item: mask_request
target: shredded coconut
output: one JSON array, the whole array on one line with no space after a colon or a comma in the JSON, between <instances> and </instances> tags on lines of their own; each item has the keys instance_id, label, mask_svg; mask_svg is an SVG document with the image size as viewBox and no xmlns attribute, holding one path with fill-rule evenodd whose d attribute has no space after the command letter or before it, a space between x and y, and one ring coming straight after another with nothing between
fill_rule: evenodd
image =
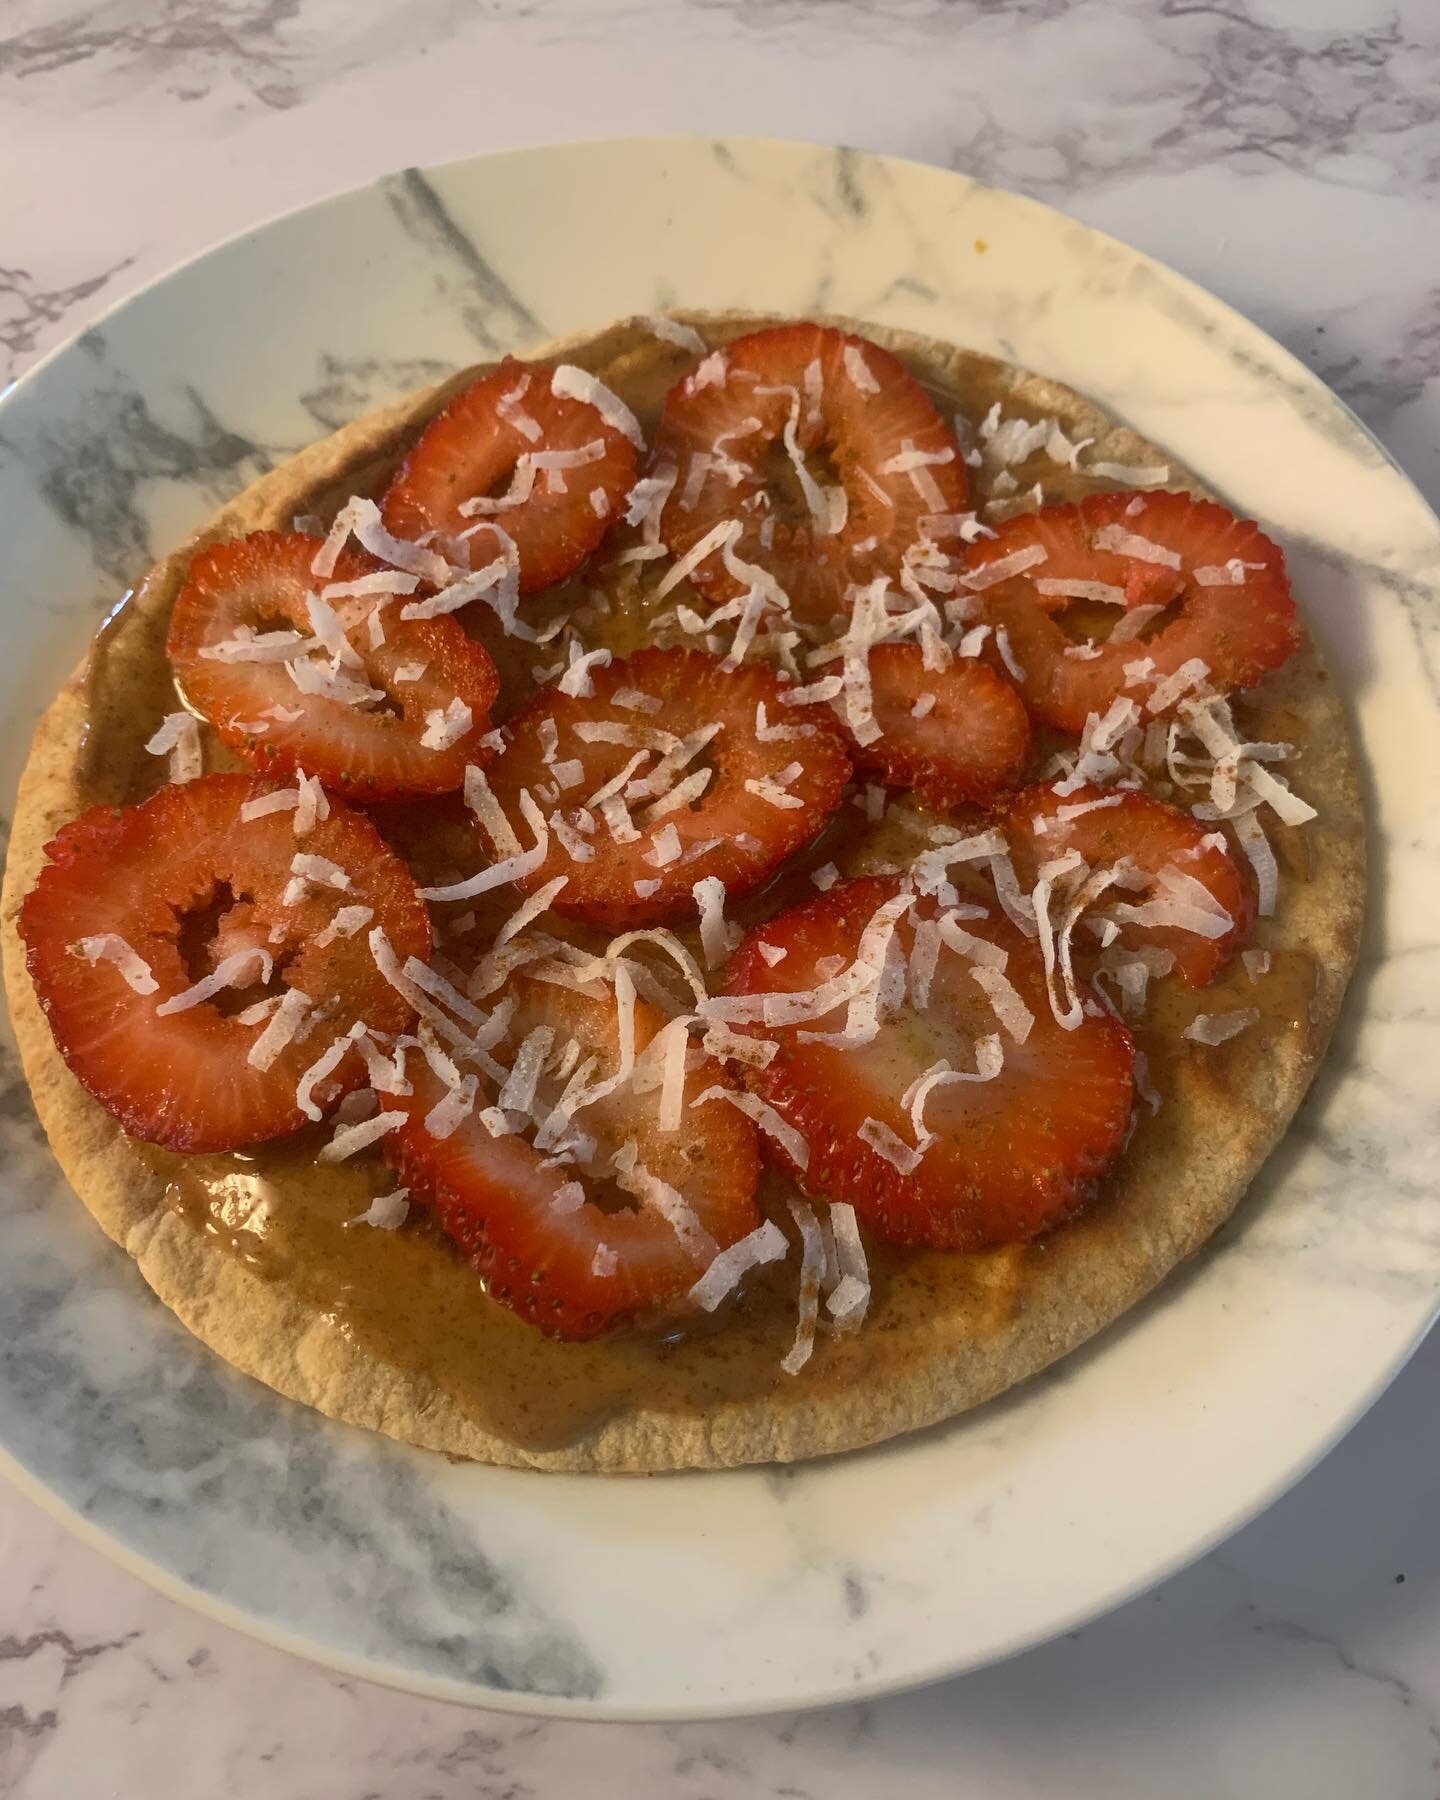
<instances>
[{"instance_id":1,"label":"shredded coconut","mask_svg":"<svg viewBox=\"0 0 1440 1800\"><path fill-rule=\"evenodd\" d=\"M386 1194L374 1197L366 1211L347 1222L351 1224L364 1224L386 1231L396 1231L405 1223L409 1210L409 1188L403 1187Z\"/></svg>"},{"instance_id":2,"label":"shredded coconut","mask_svg":"<svg viewBox=\"0 0 1440 1800\"><path fill-rule=\"evenodd\" d=\"M121 936L112 932L84 936L69 946L70 953L90 962L106 961L112 963L128 986L137 994L148 995L158 991L158 984L148 964Z\"/></svg>"},{"instance_id":3,"label":"shredded coconut","mask_svg":"<svg viewBox=\"0 0 1440 1800\"><path fill-rule=\"evenodd\" d=\"M318 1160L330 1163L344 1161L368 1147L406 1122L406 1115L394 1110L380 1112L365 1121L340 1126L326 1145L320 1150Z\"/></svg>"},{"instance_id":4,"label":"shredded coconut","mask_svg":"<svg viewBox=\"0 0 1440 1800\"><path fill-rule=\"evenodd\" d=\"M797 1375L809 1360L812 1353L818 1316L820 1290L827 1263L825 1242L818 1219L810 1205L792 1197L787 1204L802 1237L802 1256L798 1303L797 1329L791 1349L782 1360L781 1367L788 1374Z\"/></svg>"},{"instance_id":5,"label":"shredded coconut","mask_svg":"<svg viewBox=\"0 0 1440 1800\"><path fill-rule=\"evenodd\" d=\"M268 1070L298 1033L305 1016L314 1003L309 996L297 988L288 988L262 1031L251 1046L247 1056L247 1064L261 1070Z\"/></svg>"},{"instance_id":6,"label":"shredded coconut","mask_svg":"<svg viewBox=\"0 0 1440 1800\"><path fill-rule=\"evenodd\" d=\"M726 889L724 882L715 876L708 876L694 883L692 889L698 909L700 938L707 967L714 968L723 965L738 945L742 934L738 927L728 924L724 916Z\"/></svg>"},{"instance_id":7,"label":"shredded coconut","mask_svg":"<svg viewBox=\"0 0 1440 1800\"><path fill-rule=\"evenodd\" d=\"M970 590L978 592L1019 575L1048 561L1048 553L1042 545L1030 545L1007 555L982 564L977 568L966 571L961 576L962 583Z\"/></svg>"},{"instance_id":8,"label":"shredded coconut","mask_svg":"<svg viewBox=\"0 0 1440 1800\"><path fill-rule=\"evenodd\" d=\"M610 426L628 438L637 449L644 450L644 441L638 422L628 406L609 388L595 376L573 365L561 363L555 367L551 381L551 391L557 397L571 399L593 407Z\"/></svg>"},{"instance_id":9,"label":"shredded coconut","mask_svg":"<svg viewBox=\"0 0 1440 1800\"><path fill-rule=\"evenodd\" d=\"M1243 1008L1220 1014L1198 1014L1182 1032L1184 1038L1211 1046L1222 1044L1237 1036L1258 1022L1260 1015L1257 1008Z\"/></svg>"},{"instance_id":10,"label":"shredded coconut","mask_svg":"<svg viewBox=\"0 0 1440 1800\"><path fill-rule=\"evenodd\" d=\"M145 748L152 755L168 754L171 783L183 784L196 779L203 773L203 755L197 720L188 712L181 710L166 715L155 732L147 741Z\"/></svg>"},{"instance_id":11,"label":"shredded coconut","mask_svg":"<svg viewBox=\"0 0 1440 1800\"><path fill-rule=\"evenodd\" d=\"M752 1270L782 1260L788 1252L788 1240L773 1220L766 1220L761 1226L717 1254L705 1272L689 1291L689 1298L704 1311L712 1313L738 1286L743 1277Z\"/></svg>"},{"instance_id":12,"label":"shredded coconut","mask_svg":"<svg viewBox=\"0 0 1440 1800\"><path fill-rule=\"evenodd\" d=\"M770 1104L752 1092L716 1085L708 1088L696 1097L692 1104L698 1106L718 1100L726 1101L751 1119L759 1128L776 1142L795 1166L803 1172L808 1166L809 1150L805 1137Z\"/></svg>"},{"instance_id":13,"label":"shredded coconut","mask_svg":"<svg viewBox=\"0 0 1440 1800\"><path fill-rule=\"evenodd\" d=\"M1084 473L1123 485L1148 488L1164 486L1170 480L1170 469L1168 465L1143 466L1122 464L1110 461L1094 460L1085 466Z\"/></svg>"},{"instance_id":14,"label":"shredded coconut","mask_svg":"<svg viewBox=\"0 0 1440 1800\"><path fill-rule=\"evenodd\" d=\"M222 991L247 985L256 978L253 966L258 958L260 966L257 978L267 983L273 975L273 960L269 952L259 946L253 946L224 957L208 976L156 1006L156 1016L168 1016L188 1010L211 999Z\"/></svg>"}]
</instances>

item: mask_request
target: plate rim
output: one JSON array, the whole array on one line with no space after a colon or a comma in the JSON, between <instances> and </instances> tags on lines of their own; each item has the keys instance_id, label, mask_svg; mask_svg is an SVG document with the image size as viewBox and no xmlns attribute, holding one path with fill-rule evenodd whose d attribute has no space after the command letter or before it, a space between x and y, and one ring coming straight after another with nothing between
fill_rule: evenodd
<instances>
[{"instance_id":1,"label":"plate rim","mask_svg":"<svg viewBox=\"0 0 1440 1800\"><path fill-rule=\"evenodd\" d=\"M88 1517L0 1443L0 1474L74 1535L161 1594L248 1637L338 1673L425 1698L520 1715L589 1721L666 1722L751 1717L808 1710L923 1688L1010 1660L1129 1604L1192 1566L1276 1504L1309 1475L1356 1426L1409 1363L1440 1315L1439 1291L1425 1315L1347 1413L1238 1512L1107 1594L984 1649L912 1670L824 1686L770 1700L694 1702L642 1707L478 1685L346 1652L193 1584ZM595 134L471 153L424 165L409 164L318 194L299 206L267 213L169 263L139 284L117 295L0 389L0 420L16 400L27 401L50 367L122 313L191 268L285 223L357 198L414 169L424 180L443 182L448 172L588 150L730 147L751 154L807 152L851 156L898 171L939 177L997 195L1039 217L1062 221L1156 272L1175 288L1263 345L1276 365L1369 444L1440 533L1440 517L1409 473L1347 403L1284 344L1227 301L1155 256L1040 199L990 184L945 165L844 144L763 134L670 132ZM908 1441L903 1437L849 1455L878 1459ZM1381 849L1373 808L1367 805L1366 824L1371 856ZM1368 904L1361 962L1376 922ZM1342 1002L1341 1019L1355 1017L1353 989ZM1364 756L1368 798L1375 788Z\"/></svg>"}]
</instances>

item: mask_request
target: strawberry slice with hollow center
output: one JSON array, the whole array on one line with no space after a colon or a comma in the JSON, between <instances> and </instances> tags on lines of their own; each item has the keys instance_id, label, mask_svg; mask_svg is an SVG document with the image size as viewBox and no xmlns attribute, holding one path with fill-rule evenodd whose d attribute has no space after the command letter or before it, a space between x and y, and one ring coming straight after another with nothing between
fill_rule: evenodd
<instances>
[{"instance_id":1,"label":"strawberry slice with hollow center","mask_svg":"<svg viewBox=\"0 0 1440 1800\"><path fill-rule=\"evenodd\" d=\"M1076 850L1091 869L1126 863L1148 879L1138 891L1115 887L1100 897L1097 910L1181 907L1200 930L1173 924L1139 924L1122 915L1119 941L1150 946L1173 953L1175 971L1188 986L1209 984L1252 937L1257 907L1256 882L1249 863L1231 852L1217 826L1202 824L1187 814L1144 793L1085 787L1062 797L1044 784L1025 789L1007 811L1007 833L1017 874L1025 888L1033 887L1042 864Z\"/></svg>"},{"instance_id":2,"label":"strawberry slice with hollow center","mask_svg":"<svg viewBox=\"0 0 1440 1800\"><path fill-rule=\"evenodd\" d=\"M752 581L734 559L768 570L784 589L796 619L822 625L845 611L848 587L883 575L897 579L905 554L927 533L925 523L962 510L968 493L965 467L953 432L920 384L891 353L863 338L807 322L756 331L733 340L673 388L666 400L655 448L656 466L674 466L677 480L661 515L661 537L678 559L726 521L737 524L728 561L716 548L690 572L691 583L713 600L727 600L745 592Z\"/></svg>"},{"instance_id":3,"label":"strawberry slice with hollow center","mask_svg":"<svg viewBox=\"0 0 1440 1800\"><path fill-rule=\"evenodd\" d=\"M384 1102L407 1113L408 1123L384 1138L385 1154L411 1192L434 1207L441 1224L482 1276L489 1296L552 1336L589 1339L629 1319L682 1299L719 1251L745 1236L761 1223L755 1200L760 1165L754 1127L727 1103L691 1104L704 1089L725 1080L720 1064L705 1056L684 1076L684 1108L678 1129L661 1129L658 1090L639 1095L629 1083L575 1112L573 1124L591 1141L560 1159L529 1141L564 1089L557 1060L574 1044L580 1051L579 1075L591 1086L615 1075L620 1063L619 1016L613 994L602 998L517 976L506 991L517 1001L507 1037L494 1053L508 1066L537 1029L551 1034L547 1068L523 1129L494 1137L474 1112L446 1138L430 1135L423 1120L443 1091L426 1070L414 1074L414 1094ZM635 1054L642 1054L666 1020L660 1010L641 1001L634 1010ZM626 1167L622 1186L615 1157Z\"/></svg>"},{"instance_id":4,"label":"strawberry slice with hollow center","mask_svg":"<svg viewBox=\"0 0 1440 1800\"><path fill-rule=\"evenodd\" d=\"M489 654L450 617L402 620L403 595L333 593L336 588L377 576L381 565L361 555L342 554L330 579L316 578L310 568L322 541L300 533L259 532L209 546L194 555L172 614L167 650L184 695L226 741L263 773L288 774L301 767L334 789L364 800L455 790L462 784L467 762L479 762L499 679ZM313 602L330 589L334 600L321 602L343 629L345 652L316 638ZM378 606L381 635L378 642L367 621Z\"/></svg>"},{"instance_id":5,"label":"strawberry slice with hollow center","mask_svg":"<svg viewBox=\"0 0 1440 1800\"><path fill-rule=\"evenodd\" d=\"M914 790L933 806L944 809L964 804L985 804L1020 779L1030 752L1029 715L1016 689L992 669L974 659L953 658L943 670L926 669L922 649L915 644L883 644L869 653L873 714L882 735L865 746L851 745L857 768L875 774L888 787Z\"/></svg>"},{"instance_id":6,"label":"strawberry slice with hollow center","mask_svg":"<svg viewBox=\"0 0 1440 1800\"><path fill-rule=\"evenodd\" d=\"M840 1033L846 1006L801 1023L736 1022L735 1029L773 1039L780 1047L768 1067L746 1071L749 1083L807 1141L809 1157L803 1170L769 1137L765 1144L810 1192L851 1202L876 1233L893 1243L966 1251L1030 1239L1079 1208L1125 1144L1132 1110L1134 1049L1128 1031L1108 1015L1085 1015L1073 1031L1058 1025L1046 1000L1043 962L1037 949L999 914L958 920L965 933L982 940L1032 1018L1022 1044L999 1021L991 998L972 972L981 962L942 944L928 986L916 1000L917 921L934 921L937 909L926 900L901 917L894 929L908 974L906 994L882 1010L879 1029L869 1042L819 1043L805 1033ZM812 990L853 962L867 926L905 890L896 878L852 880L755 928L731 960L727 994L752 996ZM956 1071L976 1072L979 1041L997 1039L1004 1063L989 1079L933 1085L921 1113L929 1142L910 1168L903 1151L921 1148L907 1102L916 1084L945 1061ZM893 1153L888 1159L861 1133L878 1127Z\"/></svg>"},{"instance_id":7,"label":"strawberry slice with hollow center","mask_svg":"<svg viewBox=\"0 0 1440 1800\"><path fill-rule=\"evenodd\" d=\"M839 804L851 766L839 728L830 716L783 705L784 688L763 664L727 671L715 657L682 649L649 648L590 671L593 694L571 697L552 685L538 693L504 727L505 746L488 772L492 790L519 837L526 837L519 797L527 790L552 822L550 850L543 863L520 881L529 892L563 875L567 882L553 903L558 912L610 928L695 915L694 885L708 876L721 879L732 899L753 890L817 835Z\"/></svg>"},{"instance_id":8,"label":"strawberry slice with hollow center","mask_svg":"<svg viewBox=\"0 0 1440 1800\"><path fill-rule=\"evenodd\" d=\"M400 958L429 955L429 918L407 870L367 820L337 802L301 841L293 835L293 811L242 819L242 806L273 791L270 784L223 773L162 789L138 807L92 809L65 826L46 848L48 860L19 914L28 968L59 1049L76 1077L133 1137L183 1151L230 1151L298 1130L308 1119L297 1098L297 1081L337 1036L358 1021L386 1033L404 1029L412 1009L379 974L367 944L366 931L380 925ZM297 989L311 1000L297 1034L264 1069L248 1060L267 1020L240 1014L267 995L275 1002ZM221 958L259 947L274 960L269 980L259 956L243 985L169 1014L158 1010L211 972ZM315 1102L325 1111L364 1075L363 1062L351 1054L316 1092ZM321 859L327 876L286 899L296 853ZM371 915L350 935L317 942L344 906ZM127 982L118 953L127 950L139 961L130 971L147 993Z\"/></svg>"},{"instance_id":9,"label":"strawberry slice with hollow center","mask_svg":"<svg viewBox=\"0 0 1440 1800\"><path fill-rule=\"evenodd\" d=\"M636 475L636 445L591 403L553 390L554 367L509 359L465 389L424 429L381 501L385 526L398 537L429 540L454 566L479 570L514 543L522 595L537 591L569 576L596 548L623 509Z\"/></svg>"},{"instance_id":10,"label":"strawberry slice with hollow center","mask_svg":"<svg viewBox=\"0 0 1440 1800\"><path fill-rule=\"evenodd\" d=\"M979 589L983 615L1006 634L1025 702L1039 719L1061 730L1079 733L1089 713L1101 714L1123 693L1144 701L1159 681L1193 660L1203 664L1210 687L1221 693L1251 684L1291 655L1300 642L1296 611L1281 550L1252 522L1239 520L1223 506L1178 492L1096 494L1078 502L1015 515L966 552L966 578ZM1077 642L1066 632L1060 616L1078 603L1093 617L1097 603L1114 628L1090 642ZM1012 561L1026 565L1003 578L994 573Z\"/></svg>"}]
</instances>

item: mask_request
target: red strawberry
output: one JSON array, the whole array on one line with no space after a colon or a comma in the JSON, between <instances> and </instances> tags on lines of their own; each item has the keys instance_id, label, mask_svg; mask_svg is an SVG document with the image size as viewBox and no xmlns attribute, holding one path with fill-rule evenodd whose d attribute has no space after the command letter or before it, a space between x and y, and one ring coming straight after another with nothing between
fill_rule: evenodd
<instances>
[{"instance_id":1,"label":"red strawberry","mask_svg":"<svg viewBox=\"0 0 1440 1800\"><path fill-rule=\"evenodd\" d=\"M297 1080L339 1034L357 1020L389 1033L405 1028L412 1010L380 975L367 945L367 929L382 926L399 958L429 955L429 919L407 871L366 819L333 800L329 815L297 842L292 811L241 819L242 805L271 791L271 784L222 773L162 789L138 807L93 809L65 826L47 848L48 862L21 908L19 925L35 990L72 1073L133 1137L185 1151L231 1150L282 1136L307 1122L297 1100ZM254 1001L295 989L310 997L316 1021L262 1070L247 1060L264 1026L235 1016ZM274 979L264 982L258 959L254 984L164 1016L157 1009L209 973L220 956L261 944L274 957ZM290 905L283 898L296 851L334 863L349 879L344 891L317 882ZM127 946L149 970L155 989L137 993L103 951L92 961L76 945L111 934L111 951ZM343 906L368 908L372 916L355 934L321 946L315 940ZM325 1108L363 1077L363 1063L352 1055L316 1096Z\"/></svg>"},{"instance_id":2,"label":"red strawberry","mask_svg":"<svg viewBox=\"0 0 1440 1800\"><path fill-rule=\"evenodd\" d=\"M753 890L816 835L837 807L851 766L834 718L783 705L783 689L767 666L750 664L728 672L715 657L682 649L649 648L589 672L593 695L573 698L550 686L534 696L504 727L505 746L488 773L493 791L522 841L529 841L519 797L527 789L548 816L561 815L546 861L521 882L528 891L563 875L567 883L554 903L557 912L612 928L695 915L694 884L718 876L732 900ZM652 745L620 790L624 811L590 803L648 745ZM703 790L683 804L667 807L667 797L709 771ZM608 731L625 741L586 741L585 732ZM762 707L768 731L785 734L763 741L757 732ZM704 727L712 732L703 744L683 740ZM668 754L674 773L651 778Z\"/></svg>"},{"instance_id":3,"label":"red strawberry","mask_svg":"<svg viewBox=\"0 0 1440 1800\"><path fill-rule=\"evenodd\" d=\"M1084 1017L1073 1031L1060 1027L1047 1004L1041 955L1000 915L961 917L962 929L1005 952L1004 973L1034 1018L1023 1045L1001 1027L968 955L942 946L924 1006L916 1006L913 985L867 1044L815 1043L806 1032L839 1032L846 1019L844 1004L820 1018L786 1025L740 1024L735 1028L778 1041L779 1051L765 1068L748 1071L749 1082L808 1142L808 1162L795 1176L811 1191L850 1201L875 1232L890 1242L965 1251L1030 1239L1078 1208L1125 1144L1132 1108L1133 1046L1127 1030L1107 1015ZM730 962L729 994L752 995L811 989L854 959L867 924L905 890L895 878L866 878L846 883L755 928ZM911 1173L904 1173L858 1134L873 1120L910 1148L919 1147L904 1096L942 1058L962 1072L977 1068L977 1041L999 1034L1004 1066L990 1079L936 1086L925 1104L922 1121L933 1137ZM931 902L919 902L895 929L907 960L916 941L915 919L936 916ZM761 944L787 953L772 965Z\"/></svg>"},{"instance_id":4,"label":"red strawberry","mask_svg":"<svg viewBox=\"0 0 1440 1800\"><path fill-rule=\"evenodd\" d=\"M371 690L381 697L361 704L298 688L285 661L230 660L209 653L238 636L289 630L309 639L314 631L308 601L329 585L310 571L321 541L303 534L262 532L209 546L194 557L172 613L167 650L186 698L233 748L264 773L289 774L299 767L360 800L450 791L462 785L466 763L484 760L478 741L486 732L499 681L489 654L450 617L402 620L403 597L380 598L384 642L374 648L366 623L377 599L336 597L334 604L355 661L333 672L331 655L317 649L305 660L323 679L335 672L358 691ZM444 715L458 701L469 710L470 724L445 748L430 748L421 740L435 729L430 715ZM342 584L375 572L379 565L364 557L343 554L330 580Z\"/></svg>"},{"instance_id":5,"label":"red strawberry","mask_svg":"<svg viewBox=\"0 0 1440 1800\"><path fill-rule=\"evenodd\" d=\"M670 390L656 441L655 464L675 466L678 478L662 514L661 533L672 553L681 557L723 521L740 522L731 553L772 573L786 592L796 618L822 624L845 610L849 586L883 576L897 578L905 554L923 536L922 520L963 509L967 491L965 468L953 431L920 385L891 353L863 338L811 323L797 323L754 332L734 340ZM715 551L689 576L695 587L714 599L731 599L749 586ZM786 442L787 430L803 461L810 486L805 490ZM887 466L916 452L914 470Z\"/></svg>"},{"instance_id":6,"label":"red strawberry","mask_svg":"<svg viewBox=\"0 0 1440 1800\"><path fill-rule=\"evenodd\" d=\"M1207 985L1251 938L1258 900L1251 866L1215 840L1219 830L1141 792L1084 787L1061 798L1044 783L1021 792L1006 815L1014 864L1023 886L1032 887L1042 863L1059 858L1073 847L1091 868L1127 861L1152 878L1165 869L1201 884L1215 904L1233 923L1213 938L1178 926L1121 925L1121 942L1147 944L1174 952L1176 971L1188 985ZM1106 913L1113 902L1133 906L1164 894L1152 881L1144 892L1111 889L1101 897L1096 910ZM1173 890L1184 897L1184 880Z\"/></svg>"},{"instance_id":7,"label":"red strawberry","mask_svg":"<svg viewBox=\"0 0 1440 1800\"><path fill-rule=\"evenodd\" d=\"M1007 634L1011 658L1022 671L1020 689L1036 717L1064 731L1080 732L1089 713L1101 714L1123 692L1143 700L1159 680L1195 658L1206 665L1210 687L1221 692L1246 686L1287 660L1299 643L1298 626L1282 551L1251 522L1239 520L1221 505L1172 492L1096 494L1077 503L1017 514L966 553L966 574L973 578L1005 559L1039 548L1045 557L1022 572L980 589L984 616ZM1057 616L1077 598L1040 585L1056 583L1100 583L1115 591L1115 600L1096 608L1086 599L1086 615L1107 614L1105 625L1142 606L1177 607L1174 618L1152 620L1155 635L1092 643L1098 654L1079 655Z\"/></svg>"},{"instance_id":8,"label":"red strawberry","mask_svg":"<svg viewBox=\"0 0 1440 1800\"><path fill-rule=\"evenodd\" d=\"M425 428L391 483L382 503L384 523L395 535L414 539L430 533L437 549L458 567L480 569L505 547L494 526L514 543L519 561L521 594L535 592L567 577L596 548L623 508L636 474L636 445L588 402L553 392L554 367L508 359L465 389ZM471 517L461 508L477 499L497 499L513 493L514 500ZM561 463L530 463L534 457L561 457Z\"/></svg>"},{"instance_id":9,"label":"red strawberry","mask_svg":"<svg viewBox=\"0 0 1440 1800\"><path fill-rule=\"evenodd\" d=\"M944 809L967 803L984 804L1020 778L1029 755L1030 731L1027 710L1013 686L987 666L972 659L954 658L944 670L928 670L918 644L881 644L869 654L873 712L883 735L866 746L851 746L858 769L875 773L886 786L915 790L932 805Z\"/></svg>"},{"instance_id":10,"label":"red strawberry","mask_svg":"<svg viewBox=\"0 0 1440 1800\"><path fill-rule=\"evenodd\" d=\"M473 1113L449 1137L433 1137L423 1119L443 1091L423 1069L414 1074L414 1095L385 1103L406 1110L410 1122L384 1139L385 1153L407 1187L434 1206L441 1223L484 1279L488 1294L551 1336L589 1339L623 1321L682 1298L719 1251L746 1235L761 1223L755 1200L760 1165L753 1126L729 1105L688 1106L703 1089L723 1080L721 1066L706 1056L685 1076L683 1125L677 1130L660 1130L656 1090L639 1096L628 1083L577 1113L576 1122L595 1142L585 1166L557 1161L516 1133L494 1137ZM539 1026L552 1031L555 1056L572 1044L598 1061L589 1080L598 1082L615 1072L620 1054L615 1001L520 977L509 988L518 1003L499 1057L508 1063L528 1034ZM641 1053L665 1021L657 1008L635 1003L636 1050ZM611 1159L633 1147L637 1172L622 1187ZM674 1199L635 1193L647 1178L665 1184L684 1206L678 1217ZM562 1091L558 1074L541 1080L541 1114Z\"/></svg>"}]
</instances>

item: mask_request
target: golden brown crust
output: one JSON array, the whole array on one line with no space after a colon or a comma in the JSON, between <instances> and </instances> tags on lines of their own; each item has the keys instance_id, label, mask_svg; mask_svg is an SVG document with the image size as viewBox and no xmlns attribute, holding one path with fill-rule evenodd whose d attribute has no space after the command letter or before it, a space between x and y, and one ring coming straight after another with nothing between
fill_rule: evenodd
<instances>
[{"instance_id":1,"label":"golden brown crust","mask_svg":"<svg viewBox=\"0 0 1440 1800\"><path fill-rule=\"evenodd\" d=\"M1305 751L1297 786L1322 808L1309 832L1306 878L1286 880L1282 908L1266 940L1277 962L1304 971L1298 1027L1268 1036L1258 1055L1196 1051L1167 1069L1165 1105L1100 1203L1042 1244L967 1260L966 1282L945 1305L907 1325L903 1343L845 1356L842 1382L803 1379L693 1415L631 1408L560 1450L528 1451L481 1427L435 1382L395 1370L338 1329L280 1281L264 1279L166 1206L162 1182L64 1066L35 998L14 921L55 830L95 797L86 780L87 677L81 668L43 716L22 778L0 909L5 979L24 1068L59 1163L97 1221L135 1260L148 1284L197 1336L238 1368L334 1417L457 1457L562 1470L649 1471L804 1458L858 1447L951 1417L1030 1377L1119 1317L1204 1243L1230 1214L1295 1110L1324 1054L1357 951L1365 893L1364 831L1357 766L1344 708L1310 643L1258 696ZM294 458L229 503L193 542L158 566L140 587L124 632L106 650L121 681L153 690L171 599L197 544L314 512L325 516L352 491L375 491L406 441L472 371L369 416ZM1097 439L1092 455L1130 464L1163 460L1163 454L1065 387L910 334L863 326L925 378L967 393L1008 393L1021 410L1057 417L1073 436ZM622 367L654 341L640 324L624 323L558 348L593 369ZM715 342L755 324L749 316L684 314Z\"/></svg>"}]
</instances>

